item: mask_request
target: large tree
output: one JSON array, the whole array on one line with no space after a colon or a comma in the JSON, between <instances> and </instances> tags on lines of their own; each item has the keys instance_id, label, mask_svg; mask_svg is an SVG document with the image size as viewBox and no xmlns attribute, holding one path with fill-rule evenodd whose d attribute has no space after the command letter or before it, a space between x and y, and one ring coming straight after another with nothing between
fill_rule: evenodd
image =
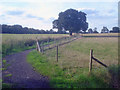
<instances>
[{"instance_id":1,"label":"large tree","mask_svg":"<svg viewBox=\"0 0 120 90\"><path fill-rule=\"evenodd\" d=\"M101 33L109 33L109 31L107 27L103 27L103 30L102 28Z\"/></svg>"},{"instance_id":2,"label":"large tree","mask_svg":"<svg viewBox=\"0 0 120 90\"><path fill-rule=\"evenodd\" d=\"M113 27L111 31L109 32L112 33L120 33L120 28L118 27Z\"/></svg>"},{"instance_id":3,"label":"large tree","mask_svg":"<svg viewBox=\"0 0 120 90\"><path fill-rule=\"evenodd\" d=\"M88 33L93 33L93 32L92 28L89 28L88 31Z\"/></svg>"},{"instance_id":4,"label":"large tree","mask_svg":"<svg viewBox=\"0 0 120 90\"><path fill-rule=\"evenodd\" d=\"M112 29L114 33L119 33L120 31L119 27L113 27Z\"/></svg>"},{"instance_id":5,"label":"large tree","mask_svg":"<svg viewBox=\"0 0 120 90\"><path fill-rule=\"evenodd\" d=\"M93 30L93 33L98 33L96 26Z\"/></svg>"},{"instance_id":6,"label":"large tree","mask_svg":"<svg viewBox=\"0 0 120 90\"><path fill-rule=\"evenodd\" d=\"M82 31L86 32L86 31L88 27L88 23L86 21L86 14L85 13L80 11L80 12L76 10L72 9L69 9L63 12L59 13L59 15L58 19L53 21L53 28L57 28L59 33L59 31L61 31L66 30L64 31L69 31L70 35L72 35L72 33L77 33L82 30Z\"/></svg>"}]
</instances>

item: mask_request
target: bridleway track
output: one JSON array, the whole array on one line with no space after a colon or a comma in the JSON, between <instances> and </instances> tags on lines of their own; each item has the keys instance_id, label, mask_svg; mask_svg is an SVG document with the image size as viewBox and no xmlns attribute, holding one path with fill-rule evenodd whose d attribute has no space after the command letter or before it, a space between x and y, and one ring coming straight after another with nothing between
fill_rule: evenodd
<instances>
[{"instance_id":1,"label":"bridleway track","mask_svg":"<svg viewBox=\"0 0 120 90\"><path fill-rule=\"evenodd\" d=\"M7 67L7 70L3 71L2 74L3 81L4 83L8 83L13 84L13 87L11 88L49 88L49 82L48 77L43 76L38 73L34 71L33 67L28 63L27 64L26 58L27 54L32 50L27 50L25 51L11 55L9 55L4 58L4 59L8 62L6 63L11 65ZM12 74L12 76L10 77L5 77L6 74Z\"/></svg>"}]
</instances>

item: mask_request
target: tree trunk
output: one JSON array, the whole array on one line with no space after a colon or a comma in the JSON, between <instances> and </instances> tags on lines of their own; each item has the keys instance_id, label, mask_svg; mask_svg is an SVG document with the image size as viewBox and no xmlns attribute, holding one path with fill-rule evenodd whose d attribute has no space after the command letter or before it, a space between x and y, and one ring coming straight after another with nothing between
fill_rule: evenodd
<instances>
[{"instance_id":1,"label":"tree trunk","mask_svg":"<svg viewBox=\"0 0 120 90\"><path fill-rule=\"evenodd\" d=\"M72 32L70 32L70 36L72 36Z\"/></svg>"},{"instance_id":2,"label":"tree trunk","mask_svg":"<svg viewBox=\"0 0 120 90\"><path fill-rule=\"evenodd\" d=\"M84 31L84 34L86 34L86 31Z\"/></svg>"}]
</instances>

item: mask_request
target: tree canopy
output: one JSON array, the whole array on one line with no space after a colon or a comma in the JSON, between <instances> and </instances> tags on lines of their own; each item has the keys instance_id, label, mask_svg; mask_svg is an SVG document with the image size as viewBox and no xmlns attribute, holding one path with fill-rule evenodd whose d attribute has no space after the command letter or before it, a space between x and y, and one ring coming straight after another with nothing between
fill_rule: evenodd
<instances>
[{"instance_id":1,"label":"tree canopy","mask_svg":"<svg viewBox=\"0 0 120 90\"><path fill-rule=\"evenodd\" d=\"M89 28L88 31L88 33L93 33L93 32L92 28Z\"/></svg>"},{"instance_id":2,"label":"tree canopy","mask_svg":"<svg viewBox=\"0 0 120 90\"><path fill-rule=\"evenodd\" d=\"M8 25L4 24L0 26L2 26L2 32L0 32L1 33L14 34L66 34L66 32L61 32L61 33L53 31L52 29L50 30L46 30L40 29L42 30L32 28L24 27L23 27L20 25Z\"/></svg>"},{"instance_id":3,"label":"tree canopy","mask_svg":"<svg viewBox=\"0 0 120 90\"><path fill-rule=\"evenodd\" d=\"M101 33L109 33L109 31L107 27L103 27L103 30L102 28Z\"/></svg>"},{"instance_id":4,"label":"tree canopy","mask_svg":"<svg viewBox=\"0 0 120 90\"><path fill-rule=\"evenodd\" d=\"M118 27L113 27L111 32L114 33L120 33L120 28Z\"/></svg>"},{"instance_id":5,"label":"tree canopy","mask_svg":"<svg viewBox=\"0 0 120 90\"><path fill-rule=\"evenodd\" d=\"M93 30L93 33L98 33L96 26Z\"/></svg>"},{"instance_id":6,"label":"tree canopy","mask_svg":"<svg viewBox=\"0 0 120 90\"><path fill-rule=\"evenodd\" d=\"M58 30L58 32L65 30L65 31L69 31L70 35L72 35L72 33L77 33L81 31L81 30L85 32L86 32L86 31L88 27L88 23L86 21L86 13L72 9L69 9L63 12L60 12L59 15L58 19L53 21L53 28L57 28Z\"/></svg>"}]
</instances>

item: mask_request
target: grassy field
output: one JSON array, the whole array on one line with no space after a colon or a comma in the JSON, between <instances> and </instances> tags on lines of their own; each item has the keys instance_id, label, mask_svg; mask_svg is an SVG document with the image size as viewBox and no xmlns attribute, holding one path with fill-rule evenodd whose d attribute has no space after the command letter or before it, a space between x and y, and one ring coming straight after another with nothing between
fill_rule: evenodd
<instances>
[{"instance_id":1,"label":"grassy field","mask_svg":"<svg viewBox=\"0 0 120 90\"><path fill-rule=\"evenodd\" d=\"M28 49L31 49L37 47L35 46L36 42L35 39L36 41L36 36L40 42L40 40L43 41L41 40L46 40L51 38L51 39L63 37L67 36L69 35L61 34L2 34L2 41L1 45L2 43L1 47L2 45L2 50L1 51L4 58L5 55L9 55L9 54L21 51Z\"/></svg>"},{"instance_id":2,"label":"grassy field","mask_svg":"<svg viewBox=\"0 0 120 90\"><path fill-rule=\"evenodd\" d=\"M67 37L70 35L62 34L1 34L0 36L2 36L2 44L0 41L0 45L1 47L2 45L2 49L0 46L0 53L1 51L4 58L5 55L7 55L17 52L29 49L35 48L36 38L36 36L39 40L43 41L41 40L45 40L51 38L51 39L63 37ZM107 36L105 35L110 36L118 36L118 34L116 33L110 33L108 34L82 34L82 36Z\"/></svg>"},{"instance_id":3,"label":"grassy field","mask_svg":"<svg viewBox=\"0 0 120 90\"><path fill-rule=\"evenodd\" d=\"M80 34L83 36L120 36L120 34L118 33L101 33L95 34L97 33L93 33L91 34Z\"/></svg>"},{"instance_id":4,"label":"grassy field","mask_svg":"<svg viewBox=\"0 0 120 90\"><path fill-rule=\"evenodd\" d=\"M110 85L111 81L111 76L109 72L107 71L112 68L113 66L112 71L116 73L113 75L117 75L116 72L117 65L118 61L118 38L116 37L108 38L110 37L102 38L97 38L93 37L95 38L82 38L71 43L59 47L59 60L60 61L56 62L56 48L48 51L44 52L44 54L39 53L35 51L31 52L28 56L27 59L29 63L31 63L35 70L43 75L48 76L50 81L51 87L65 87L69 88L72 87L76 88L77 87L82 88L111 87ZM36 37L41 41L51 39L49 38L54 39L62 37L68 37L68 35L62 34L50 35L52 34L3 34L2 37L2 54L3 56L22 51L27 49L31 49L36 47ZM94 51L94 57L95 57L107 65L110 66L108 69L105 68L94 61L93 62L93 70L91 76L88 71L90 70L88 69L89 63L89 57L90 49L93 49ZM119 34L83 34L83 36L90 35L96 36L97 35L109 35L107 36L111 35L115 36ZM5 69L7 68L2 68ZM12 75L7 75L10 76Z\"/></svg>"},{"instance_id":5,"label":"grassy field","mask_svg":"<svg viewBox=\"0 0 120 90\"><path fill-rule=\"evenodd\" d=\"M79 88L95 88L104 87L102 88L112 87L111 83L111 79L112 77L109 71L111 68L111 67L115 67L115 69L111 69L115 72L114 76L117 77L116 70L114 70L119 67L117 67L118 61L118 38L82 38L66 45L59 47L59 60L60 61L56 62L56 49L54 49L46 51L44 55L35 51L31 52L28 56L27 58L28 62L32 64L32 65L36 70L36 71L41 73L41 74L49 77L50 81L51 87L61 88L72 88L70 87ZM94 51L94 57L95 57L110 67L108 69L107 69L100 65L94 61L93 62L93 69L92 74L89 74L89 57L90 49L93 49Z\"/></svg>"},{"instance_id":6,"label":"grassy field","mask_svg":"<svg viewBox=\"0 0 120 90\"><path fill-rule=\"evenodd\" d=\"M3 57L5 57L7 55L22 51L24 50L36 48L36 36L38 40L41 41L48 41L50 44L51 42L50 40L58 39L64 37L68 37L68 35L64 34L1 34L0 36L3 38L0 38L1 39L0 46L1 46L0 49L0 59L3 61L1 61L0 65L1 63L0 68L2 70L6 70L8 65L5 65L3 68L2 65L4 65L6 62L6 60L2 60L2 56ZM3 88L6 87L10 88L11 86L10 84L6 83L2 83ZM13 75L9 74L4 77L9 77ZM1 80L0 83L2 82Z\"/></svg>"}]
</instances>

